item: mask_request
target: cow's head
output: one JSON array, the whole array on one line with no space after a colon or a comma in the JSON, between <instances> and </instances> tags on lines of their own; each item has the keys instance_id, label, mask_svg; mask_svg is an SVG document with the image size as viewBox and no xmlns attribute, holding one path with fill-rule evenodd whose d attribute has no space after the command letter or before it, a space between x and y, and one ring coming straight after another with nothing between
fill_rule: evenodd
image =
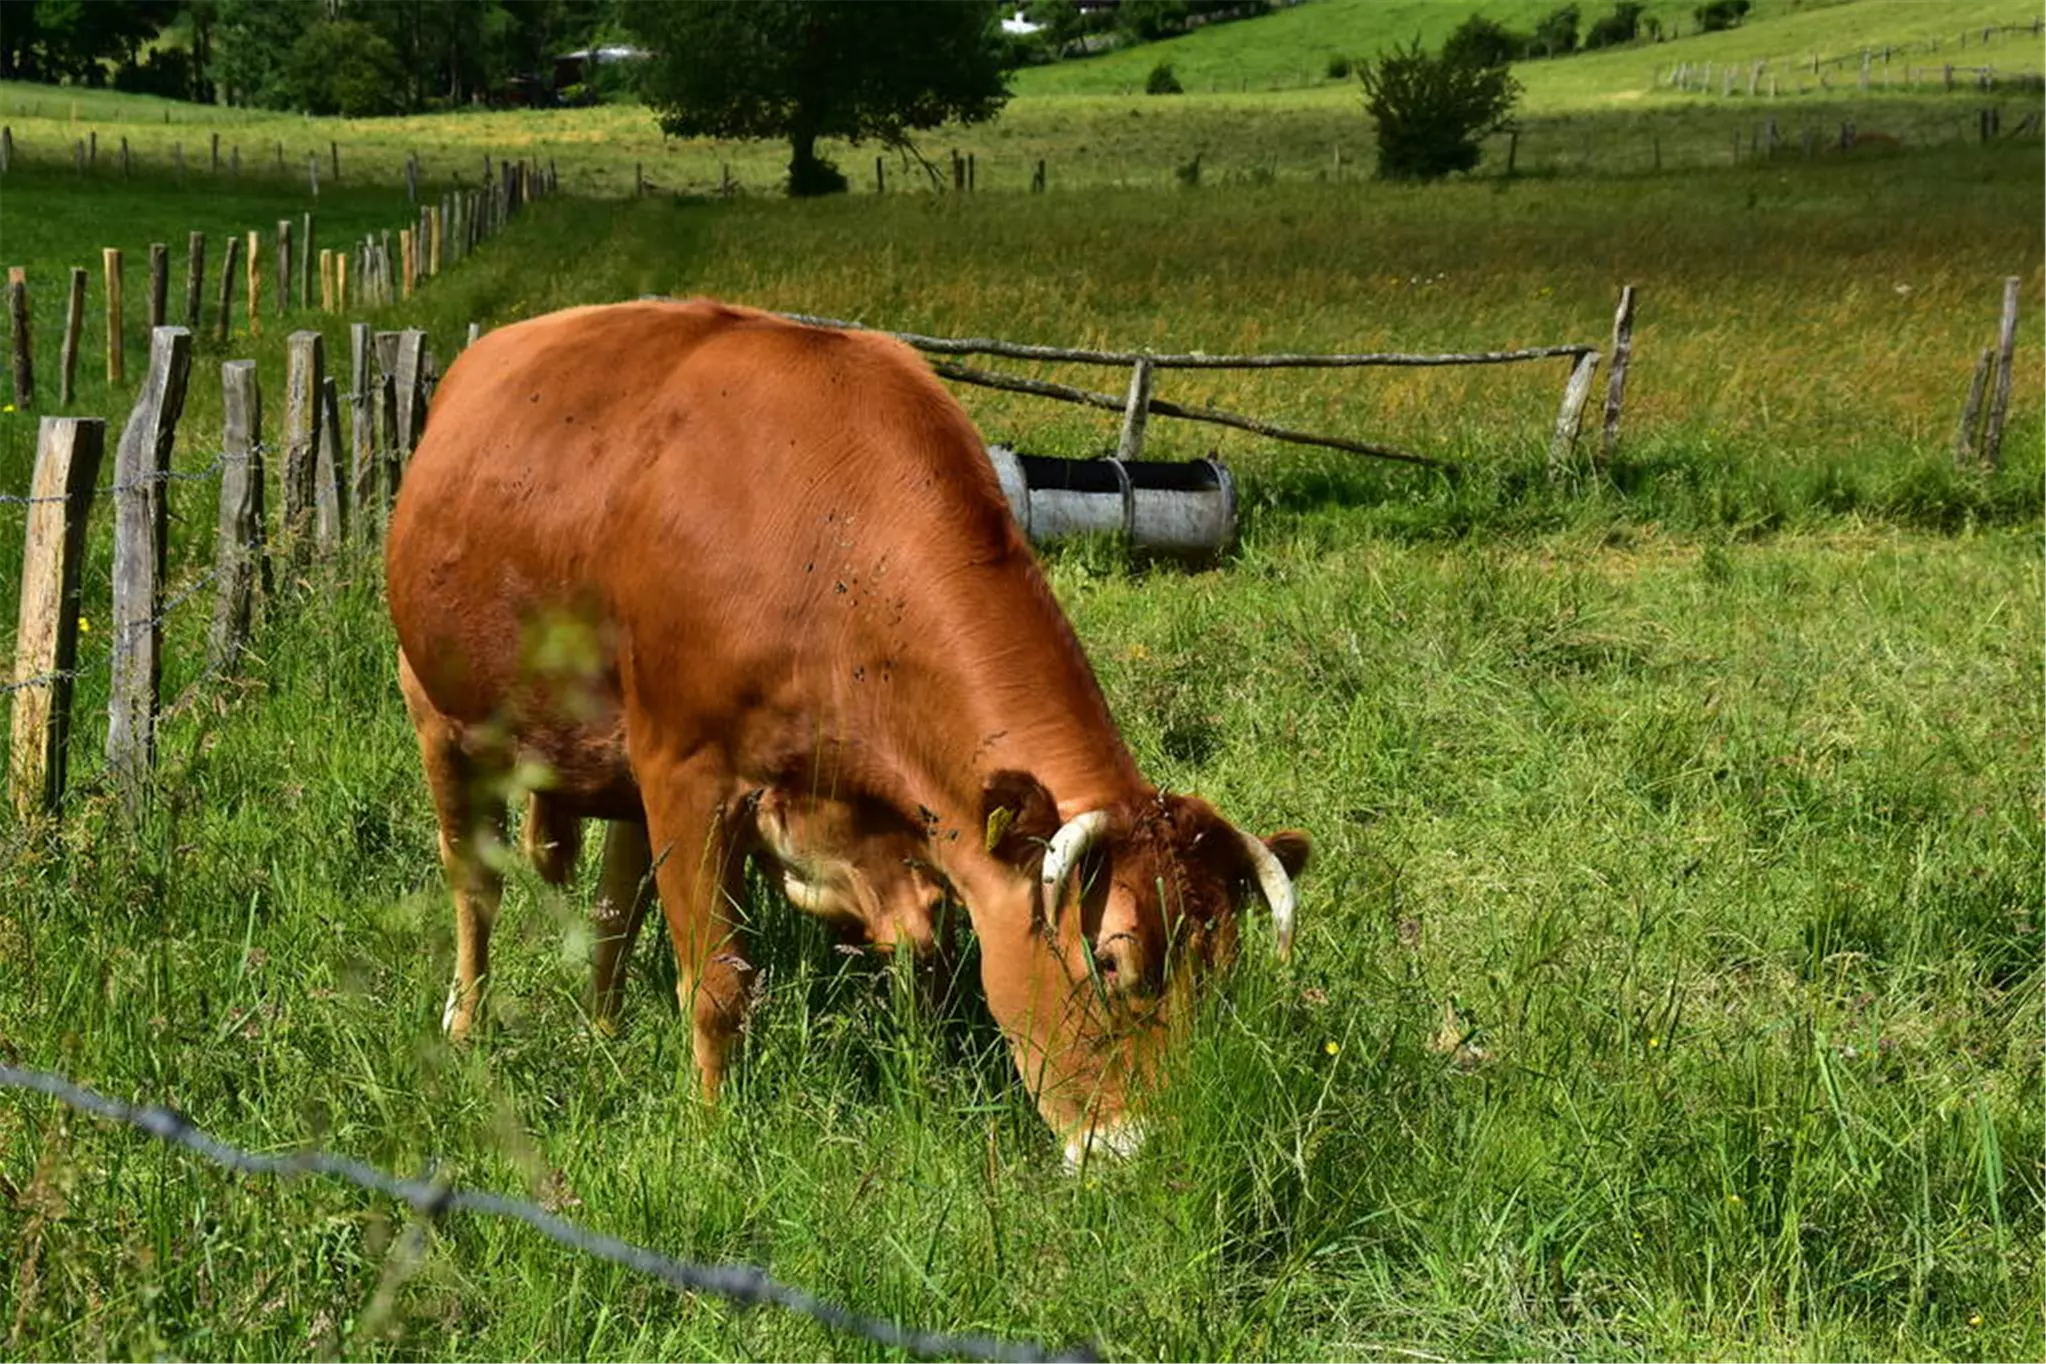
<instances>
[{"instance_id":1,"label":"cow's head","mask_svg":"<svg viewBox=\"0 0 2046 1364\"><path fill-rule=\"evenodd\" d=\"M1001 772L989 780L984 797L988 851L1034 882L1036 928L1063 966L1084 1016L1066 1044L1091 1049L1107 1037L1121 1038L1134 1049L1124 1073L1146 1072L1157 1045L1186 1022L1202 982L1234 963L1245 905L1261 900L1272 915L1274 948L1282 959L1290 954L1296 904L1292 880L1305 868L1312 847L1306 834L1288 830L1264 840L1239 830L1199 797L1155 793L1133 807L1085 811L1060 821L1050 793L1028 774ZM1093 1127L1095 1144L1128 1145L1129 1124L1118 1093L1090 1102L1077 1124L1083 1150Z\"/></svg>"}]
</instances>

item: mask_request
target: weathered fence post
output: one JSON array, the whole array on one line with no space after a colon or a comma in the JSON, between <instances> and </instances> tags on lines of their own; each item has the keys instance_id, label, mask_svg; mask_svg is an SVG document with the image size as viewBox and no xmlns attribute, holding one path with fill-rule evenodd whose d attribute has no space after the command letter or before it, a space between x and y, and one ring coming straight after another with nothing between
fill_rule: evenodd
<instances>
[{"instance_id":1,"label":"weathered fence post","mask_svg":"<svg viewBox=\"0 0 2046 1364\"><path fill-rule=\"evenodd\" d=\"M165 563L167 512L164 484L189 375L192 350L191 334L183 328L163 327L152 333L149 371L118 446L114 480L115 516L112 617L113 657L106 755L130 813L139 811L154 753L154 732L161 672L161 623L158 616Z\"/></svg>"},{"instance_id":2,"label":"weathered fence post","mask_svg":"<svg viewBox=\"0 0 2046 1364\"><path fill-rule=\"evenodd\" d=\"M342 472L345 466L339 450L340 434L337 381L331 376L325 376L320 389L321 417L316 438L313 471L314 534L317 548L324 554L331 554L344 540L348 513Z\"/></svg>"},{"instance_id":3,"label":"weathered fence post","mask_svg":"<svg viewBox=\"0 0 2046 1364\"><path fill-rule=\"evenodd\" d=\"M168 248L166 243L152 243L149 248L149 263L147 309L148 325L151 331L166 323L168 276Z\"/></svg>"},{"instance_id":4,"label":"weathered fence post","mask_svg":"<svg viewBox=\"0 0 2046 1364\"><path fill-rule=\"evenodd\" d=\"M334 269L334 286L335 294L334 311L345 314L348 309L349 263L349 253L344 250L336 253Z\"/></svg>"},{"instance_id":5,"label":"weathered fence post","mask_svg":"<svg viewBox=\"0 0 2046 1364\"><path fill-rule=\"evenodd\" d=\"M216 326L216 340L224 345L230 335L232 315L232 299L240 241L236 234L230 233L227 237L221 267L218 314Z\"/></svg>"},{"instance_id":6,"label":"weathered fence post","mask_svg":"<svg viewBox=\"0 0 2046 1364\"><path fill-rule=\"evenodd\" d=\"M105 340L105 359L107 380L111 385L124 382L123 289L123 261L121 248L103 248Z\"/></svg>"},{"instance_id":7,"label":"weathered fence post","mask_svg":"<svg viewBox=\"0 0 2046 1364\"><path fill-rule=\"evenodd\" d=\"M34 404L34 381L32 357L32 336L25 267L8 267L9 303L13 351L13 387L14 403L19 410L27 411Z\"/></svg>"},{"instance_id":8,"label":"weathered fence post","mask_svg":"<svg viewBox=\"0 0 2046 1364\"><path fill-rule=\"evenodd\" d=\"M283 551L295 567L305 560L313 527L312 523L316 451L324 378L324 338L318 331L302 330L291 333L287 339L288 356L284 460L281 475L282 520L279 533Z\"/></svg>"},{"instance_id":9,"label":"weathered fence post","mask_svg":"<svg viewBox=\"0 0 2046 1364\"><path fill-rule=\"evenodd\" d=\"M44 417L40 422L25 536L15 656L10 784L14 808L22 818L58 807L65 785L79 619L79 588L86 551L89 515L104 448L104 419Z\"/></svg>"},{"instance_id":10,"label":"weathered fence post","mask_svg":"<svg viewBox=\"0 0 2046 1364\"><path fill-rule=\"evenodd\" d=\"M1625 285L1614 319L1608 386L1605 407L1600 459L1602 463L1612 457L1617 444L1628 366L1631 356L1631 332L1635 303L1635 285Z\"/></svg>"},{"instance_id":11,"label":"weathered fence post","mask_svg":"<svg viewBox=\"0 0 2046 1364\"><path fill-rule=\"evenodd\" d=\"M309 310L313 307L313 294L314 268L316 264L315 217L310 211L302 215L299 248L299 307Z\"/></svg>"},{"instance_id":12,"label":"weathered fence post","mask_svg":"<svg viewBox=\"0 0 2046 1364\"><path fill-rule=\"evenodd\" d=\"M87 280L87 271L82 267L72 267L70 274L70 285L63 336L60 353L60 404L68 406L74 399L77 354L82 332Z\"/></svg>"},{"instance_id":13,"label":"weathered fence post","mask_svg":"<svg viewBox=\"0 0 2046 1364\"><path fill-rule=\"evenodd\" d=\"M368 323L353 323L349 330L350 339L351 499L354 509L354 526L358 536L368 537L376 524L374 508L378 507L371 383L369 369L369 354L372 344L371 329Z\"/></svg>"},{"instance_id":14,"label":"weathered fence post","mask_svg":"<svg viewBox=\"0 0 2046 1364\"><path fill-rule=\"evenodd\" d=\"M275 248L276 274L276 299L274 310L280 318L287 313L290 306L293 276L292 265L292 241L293 223L288 219L280 219L277 224Z\"/></svg>"},{"instance_id":15,"label":"weathered fence post","mask_svg":"<svg viewBox=\"0 0 2046 1364\"><path fill-rule=\"evenodd\" d=\"M186 288L185 326L196 334L200 330L202 320L205 234L197 231L189 233L188 246L188 272Z\"/></svg>"},{"instance_id":16,"label":"weathered fence post","mask_svg":"<svg viewBox=\"0 0 2046 1364\"><path fill-rule=\"evenodd\" d=\"M247 309L250 336L258 335L260 331L260 298L262 278L259 232L251 229L247 235L246 279Z\"/></svg>"},{"instance_id":17,"label":"weathered fence post","mask_svg":"<svg viewBox=\"0 0 2046 1364\"><path fill-rule=\"evenodd\" d=\"M373 353L377 366L375 422L381 429L382 468L378 491L382 517L387 521L389 504L394 499L402 477L402 461L398 407L398 364L400 333L393 331L380 331L373 334Z\"/></svg>"},{"instance_id":18,"label":"weathered fence post","mask_svg":"<svg viewBox=\"0 0 2046 1364\"><path fill-rule=\"evenodd\" d=\"M1952 451L1957 465L1966 465L1976 449L1976 431L1989 376L1995 364L1995 347L1985 347L1981 352L1964 404Z\"/></svg>"},{"instance_id":19,"label":"weathered fence post","mask_svg":"<svg viewBox=\"0 0 2046 1364\"><path fill-rule=\"evenodd\" d=\"M413 244L413 230L409 228L400 229L399 237L402 275L402 297L408 299L412 296L415 282L415 256Z\"/></svg>"},{"instance_id":20,"label":"weathered fence post","mask_svg":"<svg viewBox=\"0 0 2046 1364\"><path fill-rule=\"evenodd\" d=\"M1596 350L1588 350L1579 355L1571 371L1559 411L1549 455L1549 469L1552 478L1560 478L1572 473L1573 451L1581 424L1582 413L1600 357Z\"/></svg>"},{"instance_id":21,"label":"weathered fence post","mask_svg":"<svg viewBox=\"0 0 2046 1364\"><path fill-rule=\"evenodd\" d=\"M1999 468L2001 442L2012 389L2012 365L2018 317L2020 277L2012 276L2005 279L1997 348L1994 385L1985 422L1981 458L1990 470Z\"/></svg>"},{"instance_id":22,"label":"weathered fence post","mask_svg":"<svg viewBox=\"0 0 2046 1364\"><path fill-rule=\"evenodd\" d=\"M261 443L262 409L256 362L243 359L222 364L224 407L223 459L216 553L217 594L208 647L209 666L218 670L232 666L249 638L258 583L266 594L271 588L264 536L264 473Z\"/></svg>"},{"instance_id":23,"label":"weathered fence post","mask_svg":"<svg viewBox=\"0 0 2046 1364\"><path fill-rule=\"evenodd\" d=\"M1152 362L1147 358L1139 358L1133 366L1116 458L1126 462L1140 459L1149 413L1153 374Z\"/></svg>"},{"instance_id":24,"label":"weathered fence post","mask_svg":"<svg viewBox=\"0 0 2046 1364\"><path fill-rule=\"evenodd\" d=\"M396 361L397 389L398 452L402 463L407 466L424 423L424 405L422 388L426 367L426 332L412 327L399 333Z\"/></svg>"}]
</instances>

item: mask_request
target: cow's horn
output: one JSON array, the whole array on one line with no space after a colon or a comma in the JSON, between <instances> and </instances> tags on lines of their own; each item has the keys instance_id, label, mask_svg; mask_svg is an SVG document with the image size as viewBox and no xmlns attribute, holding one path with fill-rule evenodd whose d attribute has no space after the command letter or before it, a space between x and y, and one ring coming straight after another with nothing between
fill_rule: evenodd
<instances>
[{"instance_id":1,"label":"cow's horn","mask_svg":"<svg viewBox=\"0 0 2046 1364\"><path fill-rule=\"evenodd\" d=\"M1277 857L1260 838L1238 830L1256 871L1259 888L1271 911L1274 925L1277 953L1281 961L1290 959L1296 906L1296 894L1289 876Z\"/></svg>"},{"instance_id":2,"label":"cow's horn","mask_svg":"<svg viewBox=\"0 0 2046 1364\"><path fill-rule=\"evenodd\" d=\"M1086 853L1107 828L1110 817L1106 810L1093 810L1076 815L1059 829L1050 840L1042 863L1041 878L1048 920L1056 920L1067 880Z\"/></svg>"}]
</instances>

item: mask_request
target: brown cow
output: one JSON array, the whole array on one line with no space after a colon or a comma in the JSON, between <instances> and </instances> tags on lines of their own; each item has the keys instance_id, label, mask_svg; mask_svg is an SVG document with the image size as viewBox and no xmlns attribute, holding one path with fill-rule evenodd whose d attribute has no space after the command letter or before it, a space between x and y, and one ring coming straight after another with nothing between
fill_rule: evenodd
<instances>
[{"instance_id":1,"label":"brown cow","mask_svg":"<svg viewBox=\"0 0 2046 1364\"><path fill-rule=\"evenodd\" d=\"M1198 979L1233 959L1243 898L1262 894L1286 950L1306 835L1247 836L1198 798L1157 792L1137 771L1078 643L1006 505L973 425L913 352L887 338L799 325L753 311L698 300L577 308L494 331L462 355L443 381L389 527L386 571L406 693L418 726L457 913L456 1031L473 1010L499 887L484 845L502 822L502 779L514 767L542 773L550 820L611 819L604 896L614 921L630 918L641 868L653 861L705 1096L716 1097L753 976L735 914L743 853L780 840L798 892L831 880L804 858L805 827L890 840L909 829L922 867L962 902L979 941L986 1000L1041 1111L1076 1160L1095 1142L1123 1150L1134 1140L1130 1092L1148 1078ZM889 857L855 843L839 861L885 881ZM790 792L827 798L790 822ZM599 952L598 977L615 1007L615 967Z\"/></svg>"}]
</instances>

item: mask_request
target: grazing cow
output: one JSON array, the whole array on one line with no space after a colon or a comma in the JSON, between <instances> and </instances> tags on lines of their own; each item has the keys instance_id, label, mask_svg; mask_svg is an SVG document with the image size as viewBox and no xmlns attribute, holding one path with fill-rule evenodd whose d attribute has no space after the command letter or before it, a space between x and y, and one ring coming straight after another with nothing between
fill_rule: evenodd
<instances>
[{"instance_id":1,"label":"grazing cow","mask_svg":"<svg viewBox=\"0 0 2046 1364\"><path fill-rule=\"evenodd\" d=\"M1194 985L1235 957L1240 906L1254 893L1270 906L1279 951L1288 950L1306 835L1249 836L1196 797L1159 792L1141 777L1076 639L1006 505L973 425L914 353L886 337L799 325L751 310L694 300L576 308L494 331L460 356L442 383L389 526L386 573L405 693L419 734L457 916L457 975L449 1025L459 1034L472 1016L500 886L487 846L502 822L505 775L541 772L541 852L579 818L610 819L602 899L609 943L627 940L649 864L669 928L704 1095L716 1097L753 977L736 915L743 855L760 848L780 862L793 898L850 918L876 937L928 934L914 901L935 887L962 903L979 942L986 1001L1039 1108L1075 1161L1093 1144L1127 1150L1137 1135L1131 1093L1152 1075L1165 1040L1191 1013ZM599 1014L616 1007L616 960L598 951Z\"/></svg>"}]
</instances>

